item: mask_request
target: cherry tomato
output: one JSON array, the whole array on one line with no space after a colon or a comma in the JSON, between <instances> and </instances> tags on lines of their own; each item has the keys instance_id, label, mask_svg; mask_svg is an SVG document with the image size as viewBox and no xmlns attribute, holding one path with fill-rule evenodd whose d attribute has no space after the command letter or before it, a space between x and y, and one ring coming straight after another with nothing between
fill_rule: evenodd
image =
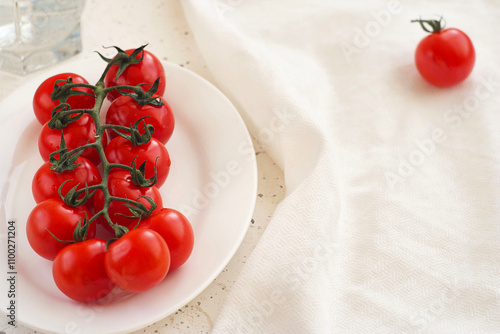
<instances>
[{"instance_id":1,"label":"cherry tomato","mask_svg":"<svg viewBox=\"0 0 500 334\"><path fill-rule=\"evenodd\" d=\"M114 287L113 283L106 274L104 266L104 262L106 251L106 241L99 239L91 239L85 241L72 244L61 250L54 259L52 270L54 280L57 286L65 295L74 300L81 302L91 302L104 297L109 294Z\"/></svg>"},{"instance_id":2,"label":"cherry tomato","mask_svg":"<svg viewBox=\"0 0 500 334\"><path fill-rule=\"evenodd\" d=\"M152 198L155 202L157 206L154 210L152 214L160 211L162 206L162 198L160 193L156 186L148 187L140 187L134 184L131 176L129 172L124 170L120 170L112 173L108 177L108 190L111 196L130 199L144 204L147 209L151 208L150 202L143 198L138 198L141 196L147 196ZM125 216L131 216L132 214L122 201L112 201L108 208L108 212L113 222L133 229L138 222L139 219L126 218ZM101 211L104 206L104 194L99 190L94 197L94 206L95 212ZM100 217L98 219L108 231L112 232L113 230L104 218Z\"/></svg>"},{"instance_id":3,"label":"cherry tomato","mask_svg":"<svg viewBox=\"0 0 500 334\"><path fill-rule=\"evenodd\" d=\"M186 262L192 252L194 244L194 235L192 226L186 217L176 210L168 208L164 208L157 213L148 218L139 224L139 228L146 228L158 232L166 242L170 252L171 262L169 272L179 267Z\"/></svg>"},{"instance_id":4,"label":"cherry tomato","mask_svg":"<svg viewBox=\"0 0 500 334\"><path fill-rule=\"evenodd\" d=\"M469 37L463 32L454 28L443 29L441 25L441 21L431 20L427 21L419 20L415 20L421 23L422 27L426 30L431 33L419 43L415 52L415 60L416 66L420 74L430 83L439 87L448 87L459 83L466 79L472 71L475 63L475 51L472 43ZM432 28L432 32L426 28L425 24L429 24Z\"/></svg>"},{"instance_id":5,"label":"cherry tomato","mask_svg":"<svg viewBox=\"0 0 500 334\"><path fill-rule=\"evenodd\" d=\"M53 129L49 128L47 122L43 127L39 135L38 142L39 151L44 161L49 161L49 155L60 148L61 136L61 131L63 131L66 145L69 150L77 148L88 143L92 143L96 141L96 127L91 117L87 114L83 114L79 119L66 126L63 130ZM86 148L81 156L88 158L90 161L96 165L100 165L100 160L98 152L95 148ZM107 142L107 136L104 132L103 139L103 146L106 146Z\"/></svg>"},{"instance_id":6,"label":"cherry tomato","mask_svg":"<svg viewBox=\"0 0 500 334\"><path fill-rule=\"evenodd\" d=\"M78 189L84 188L86 183L89 186L100 184L102 181L101 175L95 165L85 158L80 156L76 159L75 163L77 167L71 170L60 172L62 173L56 172L50 169L52 164L50 162L46 162L38 169L33 178L32 185L32 191L34 199L38 203L50 198L59 198L58 190L62 183L67 181L64 185L61 192L64 197L70 189L79 184ZM78 198L83 198L85 194L83 194Z\"/></svg>"},{"instance_id":7,"label":"cherry tomato","mask_svg":"<svg viewBox=\"0 0 500 334\"><path fill-rule=\"evenodd\" d=\"M88 81L78 74L72 73L62 73L46 79L37 89L34 95L33 102L33 107L35 115L38 121L43 125L51 119L52 110L61 103L60 102L51 100L50 96L53 91L56 80L67 80L68 77L71 77L73 83L83 83L88 84ZM95 97L83 95L76 95L68 98L67 102L71 107L71 109L90 109L94 107L95 101ZM92 94L94 93L91 89L82 87L77 87L72 90L80 91ZM57 86L63 85L65 83L62 83Z\"/></svg>"},{"instance_id":8,"label":"cherry tomato","mask_svg":"<svg viewBox=\"0 0 500 334\"><path fill-rule=\"evenodd\" d=\"M30 245L35 252L44 258L50 260L54 260L58 252L69 244L61 242L55 239L54 236L63 241L69 241L74 240L74 231L78 224L84 222L85 213L89 219L92 216L89 210L83 206L77 207L71 207L65 204L61 199L51 198L37 204L28 217L26 225L26 231L28 240ZM95 223L91 223L88 230L87 235L88 239L94 238L96 231Z\"/></svg>"},{"instance_id":9,"label":"cherry tomato","mask_svg":"<svg viewBox=\"0 0 500 334\"><path fill-rule=\"evenodd\" d=\"M170 257L169 250L164 240L157 232L147 229L136 229L128 232L110 245L105 256L105 269L108 276L117 286L124 290L131 292L142 292L152 288L161 282L167 274L170 264Z\"/></svg>"},{"instance_id":10,"label":"cherry tomato","mask_svg":"<svg viewBox=\"0 0 500 334\"><path fill-rule=\"evenodd\" d=\"M148 104L142 106L136 102L136 100L128 96L120 96L112 102L108 109L106 116L106 123L125 126L129 127L139 119L147 116L148 118L144 119L145 123L153 126L154 128L153 137L157 139L164 144L168 142L173 132L175 123L174 116L170 107L161 97L157 96L158 100L162 99L165 105L159 106ZM118 136L114 131L110 131L107 135L112 139ZM142 121L139 125L139 130L142 132L144 128Z\"/></svg>"},{"instance_id":11,"label":"cherry tomato","mask_svg":"<svg viewBox=\"0 0 500 334\"><path fill-rule=\"evenodd\" d=\"M148 51L144 50L144 56L141 63L129 65L121 75L117 79L116 76L119 66L117 65L112 65L105 77L104 82L106 88L121 85L128 85L135 86L142 83L146 83L149 85L143 85L141 86L144 91L147 91L156 80L158 78L160 78L159 85L156 94L163 96L165 89L165 74L163 66L157 57ZM116 91L112 91L107 94L107 98L111 101L122 95ZM134 49L124 50L129 55L133 53ZM141 58L142 52L135 57L137 58Z\"/></svg>"},{"instance_id":12,"label":"cherry tomato","mask_svg":"<svg viewBox=\"0 0 500 334\"><path fill-rule=\"evenodd\" d=\"M167 178L170 169L171 161L167 150L163 144L153 137L147 144L135 146L128 140L122 137L117 137L110 141L105 151L106 158L111 163L117 163L130 166L132 163L134 158L136 158L136 166L137 168L146 160L145 173L145 177L150 178L154 176L155 162L156 160L157 176L157 181L156 185L159 189L163 185Z\"/></svg>"}]
</instances>

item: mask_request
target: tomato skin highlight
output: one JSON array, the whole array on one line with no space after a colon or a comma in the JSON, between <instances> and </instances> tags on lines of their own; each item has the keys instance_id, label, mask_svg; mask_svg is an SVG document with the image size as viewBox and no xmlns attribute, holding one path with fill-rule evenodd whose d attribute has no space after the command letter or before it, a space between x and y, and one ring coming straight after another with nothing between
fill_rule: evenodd
<instances>
[{"instance_id":1,"label":"tomato skin highlight","mask_svg":"<svg viewBox=\"0 0 500 334\"><path fill-rule=\"evenodd\" d=\"M148 84L140 87L146 92L157 79L160 78L159 86L156 92L157 95L163 96L166 87L165 76L165 72L163 66L158 58L151 52L144 50L144 57L140 63L131 65L116 79L116 75L119 67L118 65L112 65L104 79L105 88L121 85L126 85L135 86L144 83ZM122 95L118 92L114 90L108 93L107 96L108 100L112 101ZM134 50L134 49L124 50L129 56ZM142 55L142 52L135 57L139 59Z\"/></svg>"},{"instance_id":2,"label":"tomato skin highlight","mask_svg":"<svg viewBox=\"0 0 500 334\"><path fill-rule=\"evenodd\" d=\"M52 271L54 280L60 291L73 300L81 302L91 302L102 298L109 294L115 286L106 274L104 266L104 260L106 252L106 241L99 239L91 239L85 241L69 245L60 251L55 258L53 262Z\"/></svg>"},{"instance_id":3,"label":"tomato skin highlight","mask_svg":"<svg viewBox=\"0 0 500 334\"><path fill-rule=\"evenodd\" d=\"M168 208L164 208L140 223L138 227L150 229L159 233L166 242L170 252L171 262L169 271L175 270L187 261L191 254L194 246L194 234L192 226L186 217L176 210Z\"/></svg>"},{"instance_id":4,"label":"tomato skin highlight","mask_svg":"<svg viewBox=\"0 0 500 334\"><path fill-rule=\"evenodd\" d=\"M147 229L136 229L128 232L110 245L105 256L105 269L108 276L117 286L126 291L135 293L149 290L158 284L164 279L168 272L170 264L170 257L169 250L164 240L157 232Z\"/></svg>"},{"instance_id":5,"label":"tomato skin highlight","mask_svg":"<svg viewBox=\"0 0 500 334\"><path fill-rule=\"evenodd\" d=\"M29 243L32 248L37 254L46 259L53 261L59 251L70 244L68 243L62 243L56 240L49 232L49 231L60 240L67 241L74 239L73 233L79 222L84 223L85 213L90 220L91 215L90 211L83 206L77 207L71 207L67 205L60 199L54 198L50 198L36 205L28 217L26 225L26 232ZM87 239L94 238L96 233L96 227L95 223L90 223L87 235Z\"/></svg>"},{"instance_id":6,"label":"tomato skin highlight","mask_svg":"<svg viewBox=\"0 0 500 334\"><path fill-rule=\"evenodd\" d=\"M156 186L148 187L140 187L134 184L131 176L129 172L124 170L120 170L112 173L108 176L108 190L111 196L130 199L144 204L147 209L151 208L150 202L143 198L138 198L141 196L147 196L153 199L157 205L152 214L159 212L163 204L161 195ZM110 202L108 209L108 213L113 222L127 227L130 229L134 228L137 224L139 219L132 219L124 217L123 215L130 216L131 214L130 210L125 206L123 202L117 201ZM101 191L97 191L94 197L94 206L95 212L101 211L104 206L104 196ZM98 221L110 232L114 231L109 225L107 221L103 218L99 216Z\"/></svg>"},{"instance_id":7,"label":"tomato skin highlight","mask_svg":"<svg viewBox=\"0 0 500 334\"><path fill-rule=\"evenodd\" d=\"M38 138L38 144L40 155L44 161L48 161L50 154L60 148L61 136L61 130L64 134L65 141L68 151L80 147L88 143L94 143L96 140L96 127L91 117L87 114L83 114L79 119L66 126L63 130L53 129L49 128L48 123L44 124ZM82 156L88 159L97 166L100 164L100 160L98 152L95 148L88 148L83 151ZM104 147L107 145L107 136L104 131L102 142Z\"/></svg>"},{"instance_id":8,"label":"tomato skin highlight","mask_svg":"<svg viewBox=\"0 0 500 334\"><path fill-rule=\"evenodd\" d=\"M61 73L48 78L42 82L35 92L33 100L33 107L35 115L40 124L44 124L51 119L53 109L60 104L60 102L51 100L50 96L54 89L55 80L67 80L68 77L71 77L73 83L81 83L88 84L88 80L77 74L67 72L69 73ZM95 97L82 95L77 95L75 96L70 96L66 101L71 107L71 109L93 109L95 102ZM93 90L83 87L76 87L72 90L85 92L93 95Z\"/></svg>"},{"instance_id":9,"label":"tomato skin highlight","mask_svg":"<svg viewBox=\"0 0 500 334\"><path fill-rule=\"evenodd\" d=\"M146 178L151 178L154 176L155 166L155 162L158 157L156 164L157 172L157 180L156 187L160 188L165 182L169 173L171 162L170 157L166 148L163 144L153 137L148 143L136 146L135 146L128 140L122 137L117 137L111 140L105 150L106 159L111 163L116 163L130 166L136 157L136 169L146 160L145 175Z\"/></svg>"},{"instance_id":10,"label":"tomato skin highlight","mask_svg":"<svg viewBox=\"0 0 500 334\"><path fill-rule=\"evenodd\" d=\"M426 37L419 43L415 52L415 64L420 74L430 83L439 87L448 87L459 83L466 79L472 71L475 63L475 51L472 43L470 39L466 34L459 30L454 28L449 28L441 31L432 33Z\"/></svg>"},{"instance_id":11,"label":"tomato skin highlight","mask_svg":"<svg viewBox=\"0 0 500 334\"><path fill-rule=\"evenodd\" d=\"M38 169L33 178L32 183L32 191L36 204L50 198L59 198L58 190L61 184L65 181L67 181L64 185L61 192L64 197L70 189L79 184L77 189L81 189L85 187L85 182L89 186L100 184L102 180L100 173L96 166L87 159L81 156L76 159L75 164L79 165L75 169L59 173L51 170L51 162L46 162ZM79 197L83 198L84 194ZM93 202L91 198L89 202Z\"/></svg>"},{"instance_id":12,"label":"tomato skin highlight","mask_svg":"<svg viewBox=\"0 0 500 334\"><path fill-rule=\"evenodd\" d=\"M164 144L166 144L170 138L173 132L175 124L174 114L167 102L162 99L165 105L157 106L149 104L142 106L137 103L132 97L126 96L120 96L112 102L108 109L106 116L106 123L120 125L128 127L135 123L139 119L148 116L143 120L147 124L151 124L154 128L153 137L157 139ZM112 129L108 134L109 138L112 139L118 136ZM139 131L143 134L144 128L142 122L139 125ZM155 96L159 99L162 97Z\"/></svg>"}]
</instances>

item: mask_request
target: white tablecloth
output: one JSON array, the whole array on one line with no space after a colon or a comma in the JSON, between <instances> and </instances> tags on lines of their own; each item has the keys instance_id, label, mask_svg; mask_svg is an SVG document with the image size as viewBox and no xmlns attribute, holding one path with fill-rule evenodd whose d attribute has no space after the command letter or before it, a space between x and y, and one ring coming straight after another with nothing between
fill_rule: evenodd
<instances>
[{"instance_id":1,"label":"white tablecloth","mask_svg":"<svg viewBox=\"0 0 500 334\"><path fill-rule=\"evenodd\" d=\"M185 13L201 52L218 84L240 110L252 133L284 171L287 194L239 276L215 324L215 333L500 333L500 46L500 3L496 1L402 1L223 0L183 2ZM459 28L469 35L476 47L477 59L473 73L465 82L447 89L436 88L422 80L414 66L413 55L417 44L426 34L412 19L443 14L450 27Z\"/></svg>"}]
</instances>

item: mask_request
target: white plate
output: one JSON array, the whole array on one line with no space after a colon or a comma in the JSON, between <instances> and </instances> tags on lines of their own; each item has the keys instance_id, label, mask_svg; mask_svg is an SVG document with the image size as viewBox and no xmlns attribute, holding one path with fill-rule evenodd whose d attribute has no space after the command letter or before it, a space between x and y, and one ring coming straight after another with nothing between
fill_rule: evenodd
<instances>
[{"instance_id":1,"label":"white plate","mask_svg":"<svg viewBox=\"0 0 500 334\"><path fill-rule=\"evenodd\" d=\"M10 271L7 267L7 222L14 219L16 228L15 298L8 298L9 285L5 277L0 280L0 307L3 318L11 300L15 301L17 322L44 332L66 333L117 333L128 332L142 328L171 314L194 298L208 286L224 268L239 246L248 228L255 205L257 182L257 168L251 139L245 126L237 111L225 96L206 80L183 68L169 63L164 63L167 81L165 98L172 107L176 120L174 134L167 145L172 161L169 177L161 189L164 206L177 209L189 217L195 232L195 246L191 257L181 268L169 274L161 284L146 292L133 295L114 290L104 302L81 304L68 299L56 287L51 274L51 262L41 258L30 249L25 232L25 223L30 211L35 205L31 192L31 178L42 163L37 146L37 137L41 127L35 119L31 106L32 96L38 85L50 75L68 71L79 73L92 83L98 80L105 63L99 59L90 59L59 66L18 90L0 104L0 149L2 158L0 163L1 179L0 235L1 239L0 268L3 278Z\"/></svg>"}]
</instances>

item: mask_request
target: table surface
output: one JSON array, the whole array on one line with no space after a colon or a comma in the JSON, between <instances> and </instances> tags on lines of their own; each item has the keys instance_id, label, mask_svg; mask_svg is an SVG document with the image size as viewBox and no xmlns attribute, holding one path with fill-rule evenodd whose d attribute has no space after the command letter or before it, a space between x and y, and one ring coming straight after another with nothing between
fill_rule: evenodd
<instances>
[{"instance_id":1,"label":"table surface","mask_svg":"<svg viewBox=\"0 0 500 334\"><path fill-rule=\"evenodd\" d=\"M105 50L101 47L115 45L125 48L132 48L149 42L148 49L162 59L182 66L202 76L217 86L213 78L200 54L185 17L179 0L151 0L147 1L121 0L100 1L96 0L87 0L82 18L82 34L83 52L70 60L84 59L96 56L95 50L107 55L112 55L112 50ZM134 333L209 333L226 297L249 255L265 229L276 207L283 198L285 190L283 174L266 153L264 148L254 141L259 175L258 182L258 195L251 225L242 243L234 257L212 284L193 300L173 314L164 319ZM40 75L40 71L24 76L18 76L0 71L0 102L25 82ZM0 332L14 333L13 327L2 323L3 319L0 323ZM14 332L21 334L36 332L20 325Z\"/></svg>"}]
</instances>

